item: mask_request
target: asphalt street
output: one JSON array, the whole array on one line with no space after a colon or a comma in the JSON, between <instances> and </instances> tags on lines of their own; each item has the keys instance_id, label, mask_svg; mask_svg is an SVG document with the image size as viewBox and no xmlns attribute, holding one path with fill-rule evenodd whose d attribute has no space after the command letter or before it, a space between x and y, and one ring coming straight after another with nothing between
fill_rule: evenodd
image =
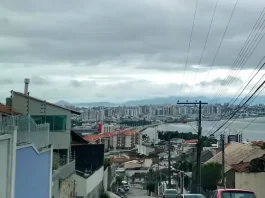
<instances>
[{"instance_id":1,"label":"asphalt street","mask_svg":"<svg viewBox=\"0 0 265 198\"><path fill-rule=\"evenodd\" d=\"M142 189L140 185L131 185L129 192L127 193L127 197L130 198L152 198L152 196L148 196L147 193L147 191Z\"/></svg>"}]
</instances>

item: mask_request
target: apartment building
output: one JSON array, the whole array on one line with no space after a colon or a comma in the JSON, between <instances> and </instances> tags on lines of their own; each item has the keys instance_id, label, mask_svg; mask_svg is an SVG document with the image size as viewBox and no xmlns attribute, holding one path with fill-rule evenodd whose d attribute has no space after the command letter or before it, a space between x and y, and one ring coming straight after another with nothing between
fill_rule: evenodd
<instances>
[{"instance_id":1,"label":"apartment building","mask_svg":"<svg viewBox=\"0 0 265 198\"><path fill-rule=\"evenodd\" d=\"M140 138L141 136L139 132L134 130L123 130L125 131L110 132L106 132L102 134L98 134L88 135L83 138L91 144L104 144L105 146L105 152L106 150L127 149L131 149L135 148L135 145L140 143Z\"/></svg>"}]
</instances>

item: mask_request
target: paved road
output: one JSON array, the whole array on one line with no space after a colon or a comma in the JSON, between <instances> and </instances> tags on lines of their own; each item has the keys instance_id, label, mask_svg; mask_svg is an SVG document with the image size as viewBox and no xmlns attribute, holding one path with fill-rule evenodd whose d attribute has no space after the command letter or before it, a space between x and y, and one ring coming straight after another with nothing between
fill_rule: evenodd
<instances>
[{"instance_id":1,"label":"paved road","mask_svg":"<svg viewBox=\"0 0 265 198\"><path fill-rule=\"evenodd\" d=\"M130 187L130 191L127 193L127 197L130 198L152 198L152 197L147 195L147 191L142 189L140 186L134 185Z\"/></svg>"}]
</instances>

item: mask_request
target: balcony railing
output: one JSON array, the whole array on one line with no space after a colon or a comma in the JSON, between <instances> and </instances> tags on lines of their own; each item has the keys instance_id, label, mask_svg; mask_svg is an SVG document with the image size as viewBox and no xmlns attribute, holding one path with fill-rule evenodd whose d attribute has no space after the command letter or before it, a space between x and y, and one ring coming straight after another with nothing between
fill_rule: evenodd
<instances>
[{"instance_id":1,"label":"balcony railing","mask_svg":"<svg viewBox=\"0 0 265 198\"><path fill-rule=\"evenodd\" d=\"M0 134L3 133L8 133L8 130L10 130L10 127L14 126L17 127L17 144L21 145L23 144L27 144L31 143L36 147L34 148L40 149L48 146L49 144L49 125L48 123L44 124L36 124L33 119L29 116L25 116L23 115L21 116L10 116L2 118L2 120L0 124Z\"/></svg>"}]
</instances>

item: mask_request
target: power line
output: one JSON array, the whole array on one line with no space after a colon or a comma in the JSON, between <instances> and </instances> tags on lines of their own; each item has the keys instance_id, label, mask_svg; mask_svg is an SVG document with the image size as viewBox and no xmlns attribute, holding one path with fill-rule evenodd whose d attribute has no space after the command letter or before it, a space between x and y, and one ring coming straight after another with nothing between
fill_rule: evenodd
<instances>
[{"instance_id":1,"label":"power line","mask_svg":"<svg viewBox=\"0 0 265 198\"><path fill-rule=\"evenodd\" d=\"M243 105L237 108L227 121L215 130L211 135L213 135L218 131L235 116L237 112L245 106L249 100L251 100L254 95L258 92L265 83L265 81L263 81L250 97L245 101Z\"/></svg>"},{"instance_id":2,"label":"power line","mask_svg":"<svg viewBox=\"0 0 265 198\"><path fill-rule=\"evenodd\" d=\"M209 68L207 75L205 76L209 76L209 75L214 64L220 49L224 39L226 35L226 33L230 24L231 20L233 16L238 3L238 0L236 0L236 2L235 3L229 19L224 32L222 36L221 42L220 43L214 56L214 58L211 64L210 69Z\"/></svg>"},{"instance_id":3,"label":"power line","mask_svg":"<svg viewBox=\"0 0 265 198\"><path fill-rule=\"evenodd\" d=\"M229 105L231 105L235 103L237 100L245 90L247 87L261 70L265 65L265 63L263 63L259 69L255 74L248 82L237 97L236 97L235 101L232 97L232 99L229 103ZM208 133L212 132L210 131L213 130L218 123L217 121L214 126L212 124L211 128L212 127ZM228 111L227 109L227 111L223 113L220 119L222 120L222 119L226 114ZM258 65L260 65L260 64L265 58L265 56L264 56L261 61L260 61ZM251 91L253 90L255 86L254 86ZM233 103L231 104L231 101L233 101ZM260 78L261 79L265 74Z\"/></svg>"},{"instance_id":4,"label":"power line","mask_svg":"<svg viewBox=\"0 0 265 198\"><path fill-rule=\"evenodd\" d=\"M259 94L260 96L260 94L264 89L265 87L263 87L260 91L252 100L244 109L245 111L257 97ZM238 113L237 117L234 118L232 122L229 123L221 133L222 134L224 134L226 129L241 115L239 114ZM252 121L253 122L257 117Z\"/></svg>"},{"instance_id":5,"label":"power line","mask_svg":"<svg viewBox=\"0 0 265 198\"><path fill-rule=\"evenodd\" d=\"M189 57L191 42L192 40L194 27L195 21L197 10L198 4L198 0L196 0L195 10L194 13L192 25L191 32L189 40L188 49L185 63L185 67L183 76L181 85L180 94L181 95L182 90L185 76L187 67L187 65Z\"/></svg>"},{"instance_id":6,"label":"power line","mask_svg":"<svg viewBox=\"0 0 265 198\"><path fill-rule=\"evenodd\" d=\"M216 94L216 96L212 101L218 102L217 101L223 93L223 91L226 91L229 85L232 81L232 79L229 80L230 73L236 71L237 71L236 76L238 75L241 69L239 71L238 69L243 67L251 56L264 36L264 32L263 34L259 39L259 37L263 31L265 27L261 28L265 21L263 18L265 14L265 7L264 7L255 24L252 29L239 53L236 58L229 71L227 72L226 77L223 83L227 85L223 87L218 89L215 94ZM262 24L260 25L261 21L263 20ZM255 45L254 49L251 48ZM257 32L256 30L257 28L258 30ZM258 41L256 44L257 39ZM257 26L261 25L259 27ZM254 36L254 37L251 36L255 35Z\"/></svg>"},{"instance_id":7,"label":"power line","mask_svg":"<svg viewBox=\"0 0 265 198\"><path fill-rule=\"evenodd\" d=\"M260 38L259 38L265 27L265 25L261 28L263 24L264 24L265 20L261 18L263 18L265 14L265 7L264 7L250 33L239 53L230 70L227 74L226 77L226 81L227 81L229 76L229 72L231 72L234 65L235 67L235 64L241 61L237 61L242 57L243 52L246 52L250 46L251 49L257 40L258 40L253 50L248 54L248 58L246 59L244 64L246 63L263 38L265 33L264 32ZM226 91L228 87L229 83L230 85L232 81L232 79L230 79L226 86L222 87L220 90L220 88L215 92L220 96L212 100L213 102L215 99L216 103L219 97L223 94L222 91L224 87L224 91ZM254 73L258 66L262 61L260 61L260 62L252 73L249 77L250 78ZM217 123L211 125L212 129L216 126L218 122ZM234 97L239 93L242 88L245 89L242 86ZM253 41L255 39L254 43L251 47L250 41ZM258 31L255 32L257 33L254 33L256 29L261 30L260 32ZM248 86L248 84L252 81L250 81L244 86ZM260 24L262 20L263 20L262 24ZM236 76L237 76L239 72L237 72ZM247 79L244 84L248 81ZM254 36L252 39L251 37L254 35ZM239 94L243 93L243 91ZM231 103L231 102L232 101L228 102ZM224 116L223 114L222 117Z\"/></svg>"},{"instance_id":8,"label":"power line","mask_svg":"<svg viewBox=\"0 0 265 198\"><path fill-rule=\"evenodd\" d=\"M209 28L206 36L206 40L205 40L204 44L200 58L198 66L196 72L195 77L193 81L193 83L190 90L189 97L192 91L197 77L199 66L201 65L202 59L204 55L205 49L208 42L208 40L212 26L215 15L219 0L216 0L216 1L212 17L211 19Z\"/></svg>"}]
</instances>

